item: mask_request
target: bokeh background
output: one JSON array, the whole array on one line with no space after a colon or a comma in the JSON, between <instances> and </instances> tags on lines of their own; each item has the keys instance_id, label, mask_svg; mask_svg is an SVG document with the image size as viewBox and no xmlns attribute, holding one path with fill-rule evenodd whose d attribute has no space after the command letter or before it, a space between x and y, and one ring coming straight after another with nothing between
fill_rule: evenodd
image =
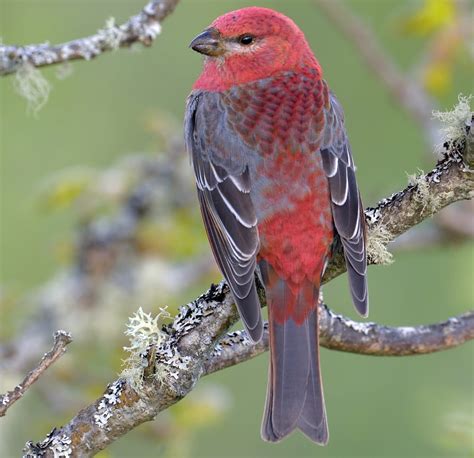
<instances>
[{"instance_id":1,"label":"bokeh background","mask_svg":"<svg viewBox=\"0 0 474 458\"><path fill-rule=\"evenodd\" d=\"M408 173L430 169L435 162L423 132L364 63L356 49L320 11L315 1L182 0L174 13L164 21L162 33L150 49L137 48L109 53L94 61L44 69L41 73L53 87L46 104L36 113L17 92L18 83L13 76L0 79L0 393L12 388L50 345L50 333L60 327L71 331L76 339L67 353L0 422L0 456L17 456L27 440L38 440L102 393L106 384L120 372L127 340L123 333L127 319L139 306L154 314L166 305L171 314L221 278L212 261L198 213L189 166L181 142L184 101L201 67L201 57L187 49L189 41L217 16L232 9L256 4L277 9L292 17L303 30L325 70L325 76L345 107L348 129L358 167L358 180L366 206L406 186ZM322 350L322 362L331 439L327 448L317 447L297 433L276 446L262 442L259 433L267 376L267 355L202 379L193 394L149 424L142 425L101 453L101 457L383 457L474 457L473 347L468 344L460 348L427 356L395 358L367 357ZM439 108L450 109L460 93L472 94L473 46L460 39L446 40L473 3L444 0L351 0L343 3L373 30L377 39L395 64L418 80ZM421 248L399 249L391 266L369 268L371 320L390 325L413 325L443 320L473 307L473 243L464 239ZM142 7L144 1L68 1L0 0L0 35L7 44L60 42L94 33L112 15L119 24ZM325 287L325 301L336 311L353 317L345 275Z\"/></svg>"}]
</instances>

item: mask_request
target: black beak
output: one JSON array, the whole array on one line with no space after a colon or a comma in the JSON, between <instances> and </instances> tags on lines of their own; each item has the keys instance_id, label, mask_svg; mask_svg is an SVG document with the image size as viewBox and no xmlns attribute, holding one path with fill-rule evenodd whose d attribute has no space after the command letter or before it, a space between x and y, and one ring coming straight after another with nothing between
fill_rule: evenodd
<instances>
[{"instance_id":1,"label":"black beak","mask_svg":"<svg viewBox=\"0 0 474 458\"><path fill-rule=\"evenodd\" d=\"M208 28L200 34L193 39L189 46L195 51L208 56L217 56L222 55L225 51L222 41L221 36L218 30L214 28Z\"/></svg>"}]
</instances>

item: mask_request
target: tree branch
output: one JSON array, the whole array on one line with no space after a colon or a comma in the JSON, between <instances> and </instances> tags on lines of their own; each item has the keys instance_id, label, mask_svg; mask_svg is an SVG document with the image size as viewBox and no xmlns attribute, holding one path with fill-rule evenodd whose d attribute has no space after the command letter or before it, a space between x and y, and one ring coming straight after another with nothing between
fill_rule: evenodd
<instances>
[{"instance_id":1,"label":"tree branch","mask_svg":"<svg viewBox=\"0 0 474 458\"><path fill-rule=\"evenodd\" d=\"M37 44L22 46L0 45L0 76L4 76L15 72L26 64L39 67L62 63L73 60L89 60L96 57L105 52L124 47L129 47L136 42L149 47L161 30L160 23L173 11L179 0L152 0L137 14L121 25L116 25L112 22L108 23L104 29L99 30L96 34L56 45L42 44Z\"/></svg>"},{"instance_id":2,"label":"tree branch","mask_svg":"<svg viewBox=\"0 0 474 458\"><path fill-rule=\"evenodd\" d=\"M0 396L0 417L5 416L8 409L17 401L22 398L25 393L54 362L66 352L66 346L73 341L70 334L59 329L54 335L54 344L52 349L47 353L43 357L36 367L31 371L28 374L21 383L17 385L14 389Z\"/></svg>"},{"instance_id":3,"label":"tree branch","mask_svg":"<svg viewBox=\"0 0 474 458\"><path fill-rule=\"evenodd\" d=\"M164 329L160 345L156 348L155 367L155 375L136 382L121 377L109 385L103 396L81 411L66 425L59 429L54 429L42 442L35 444L28 442L24 450L24 455L53 457L60 453L70 456L92 456L115 440L143 422L152 420L158 413L176 403L190 392L203 372L203 364L210 356L218 340L238 319L238 314L233 304L233 300L226 284L222 281L218 286L213 286L197 300L185 306L170 325Z\"/></svg>"},{"instance_id":4,"label":"tree branch","mask_svg":"<svg viewBox=\"0 0 474 458\"><path fill-rule=\"evenodd\" d=\"M262 353L268 349L268 331L258 344L251 343L243 330L226 335L223 340L218 339L238 318L230 292L225 282L221 282L192 303L183 308L172 324L164 328L163 342L156 348L156 361L153 376L144 377L139 383L126 378L120 378L109 385L103 396L81 411L66 425L60 429L54 429L40 444L27 443L24 453L36 456L55 456L54 453L69 453L73 456L92 456L115 440L140 424L154 419L157 414L180 400L190 392L200 377L245 361ZM320 309L320 332L322 345L328 348L369 355L396 356L430 353L454 347L474 338L474 311L434 325L411 327L388 327L372 323L358 323L332 312L324 304Z\"/></svg>"},{"instance_id":5,"label":"tree branch","mask_svg":"<svg viewBox=\"0 0 474 458\"><path fill-rule=\"evenodd\" d=\"M381 200L375 207L371 207L365 210L365 214L368 225L368 232L369 264L382 264L386 255L383 251L388 243L418 224L437 213L443 208L457 201L470 199L474 198L474 178L472 157L472 120L471 125L466 127L466 139L460 143L456 142L445 146L449 149L433 170L425 174L421 174L403 190ZM344 256L341 247L330 262L323 278L323 284L346 271Z\"/></svg>"},{"instance_id":6,"label":"tree branch","mask_svg":"<svg viewBox=\"0 0 474 458\"><path fill-rule=\"evenodd\" d=\"M59 429L55 429L40 443L27 442L24 452L29 456L53 456L60 453L73 456L91 456L141 423L152 420L159 413L186 396L202 376L249 359L265 351L268 345L268 333L259 344L250 345L243 330L220 339L239 318L230 292L224 280L190 304L184 306L171 324L164 327L156 343L150 346L137 365L134 376L121 377L109 385L103 396L81 411L66 425ZM471 156L470 126L463 140L454 141L447 145L448 152L432 171L419 177L404 190L382 201L375 207L365 210L369 224L368 239L372 247L371 262L379 262L380 254L373 246L384 246L399 235L445 206L462 199L469 199L473 196L474 180L472 172L465 160ZM325 306L320 308L321 318L321 343L328 348L372 355L397 355L422 354L454 347L474 338L474 312L470 312L442 323L426 326L393 328L371 323L358 323L332 312ZM345 271L342 253L337 253L325 276L325 282ZM259 287L260 300L265 304L264 291Z\"/></svg>"},{"instance_id":7,"label":"tree branch","mask_svg":"<svg viewBox=\"0 0 474 458\"><path fill-rule=\"evenodd\" d=\"M371 322L367 323L359 323L340 315L335 314L323 303L320 307L320 343L323 347L334 350L374 356L402 356L426 354L446 350L460 345L474 338L474 310L440 323L410 327L390 327ZM211 357L204 365L204 374L207 375L253 358L267 351L269 347L268 328L266 323L263 340L255 344L248 337L246 331L239 331L227 334L219 343Z\"/></svg>"},{"instance_id":8,"label":"tree branch","mask_svg":"<svg viewBox=\"0 0 474 458\"><path fill-rule=\"evenodd\" d=\"M436 247L460 244L468 240L474 239L474 202L471 200L460 202L456 205L449 206L435 216L433 224L417 227L401 235L393 242L392 247L395 251L418 250L432 247Z\"/></svg>"}]
</instances>

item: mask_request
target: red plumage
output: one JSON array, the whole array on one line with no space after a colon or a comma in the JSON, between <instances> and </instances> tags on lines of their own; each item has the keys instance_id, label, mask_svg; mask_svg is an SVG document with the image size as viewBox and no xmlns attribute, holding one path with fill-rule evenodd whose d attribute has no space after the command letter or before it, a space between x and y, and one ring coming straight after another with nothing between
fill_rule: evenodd
<instances>
[{"instance_id":1,"label":"red plumage","mask_svg":"<svg viewBox=\"0 0 474 458\"><path fill-rule=\"evenodd\" d=\"M259 303L256 292L254 274L259 273L265 287L269 311L271 358L266 410L262 427L262 438L272 441L280 440L297 427L317 443L327 443L328 433L319 369L318 328L318 298L321 279L335 239L339 238L343 245L354 304L363 315L367 312L366 253L363 213L354 173L354 166L344 127L342 109L322 78L322 72L302 33L290 19L272 10L253 7L229 13L219 18L190 44L194 49L206 55L203 72L196 82L188 101L185 123L186 143L192 159L204 222L215 257L230 286L243 321L252 339L260 340L263 330Z\"/></svg>"}]
</instances>

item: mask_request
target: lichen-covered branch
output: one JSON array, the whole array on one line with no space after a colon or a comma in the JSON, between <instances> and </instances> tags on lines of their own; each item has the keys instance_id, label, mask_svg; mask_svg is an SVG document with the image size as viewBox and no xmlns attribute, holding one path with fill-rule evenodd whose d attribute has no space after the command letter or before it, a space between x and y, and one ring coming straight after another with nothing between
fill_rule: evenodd
<instances>
[{"instance_id":1,"label":"lichen-covered branch","mask_svg":"<svg viewBox=\"0 0 474 458\"><path fill-rule=\"evenodd\" d=\"M153 237L161 238L163 229L159 225L159 220L175 221L175 215L192 215L195 208L194 186L184 149L174 135L168 135L164 154L136 154L123 157L103 170L86 177L90 182L70 204L81 223L76 226L70 263L57 271L49 280L16 303L16 307L31 307L32 313L15 336L9 341L0 340L0 373L25 374L37 361L32 348L47 350L51 336L57 328L69 329L75 337L77 345L85 345L99 335L111 343L120 335L124 319L130 312L130 303L139 304L145 309L197 284L215 268L209 252L200 249L185 259L169 263L167 253L152 251L144 244L149 242L140 230L146 225L154 226ZM48 188L44 188L38 199L42 208L52 208L57 190L69 185L72 173L78 173L76 168L55 176ZM99 316L108 317L106 331ZM99 209L106 207L108 211L105 216ZM194 247L200 243L197 238ZM114 195L108 194L112 188Z\"/></svg>"},{"instance_id":2,"label":"lichen-covered branch","mask_svg":"<svg viewBox=\"0 0 474 458\"><path fill-rule=\"evenodd\" d=\"M221 337L238 318L230 292L224 281L208 291L195 301L183 307L173 323L163 328L160 338L160 344L142 356L146 361L150 353L156 356L153 365L141 364L141 377L128 374L110 384L104 394L92 404L81 411L64 427L54 430L40 443L27 442L24 452L25 456L34 457L39 456L52 457L64 452L67 456L92 456L115 440L140 424L154 419L157 414L180 400L190 392L200 377L253 358L268 349L268 331L260 343L253 344L242 330ZM332 312L324 304L320 309L320 332L322 345L331 349L371 355L405 355L429 353L454 347L474 338L474 311L437 324L413 327L388 327L373 323L358 323Z\"/></svg>"},{"instance_id":3,"label":"lichen-covered branch","mask_svg":"<svg viewBox=\"0 0 474 458\"><path fill-rule=\"evenodd\" d=\"M320 344L326 348L341 351L374 356L402 356L426 354L446 350L460 345L474 338L474 310L440 323L410 327L390 327L371 322L359 323L332 312L324 303L320 308ZM239 331L227 334L219 343L211 357L205 364L205 371L206 375L248 360L268 350L268 330L266 326L262 341L255 344L248 337L245 331Z\"/></svg>"},{"instance_id":4,"label":"lichen-covered branch","mask_svg":"<svg viewBox=\"0 0 474 458\"><path fill-rule=\"evenodd\" d=\"M471 123L465 126L464 138L460 140L455 140L445 143L446 152L434 169L427 173L413 177L410 184L403 190L383 199L374 207L366 209L365 214L368 225L368 234L369 262L373 264L383 263L390 255L385 251L387 244L397 237L454 202L474 198L474 162L472 162L472 139L474 135ZM339 251L332 259L323 278L323 283L328 281L346 271L343 253Z\"/></svg>"},{"instance_id":5,"label":"lichen-covered branch","mask_svg":"<svg viewBox=\"0 0 474 458\"><path fill-rule=\"evenodd\" d=\"M143 422L152 420L159 413L186 396L192 389L204 371L203 365L213 351L218 339L239 319L226 283L222 282L218 285L213 286L204 294L193 302L183 307L173 323L164 328L160 337L160 344L154 349L155 357L153 369L147 368L147 376L140 379L135 376L122 377L110 384L103 396L81 411L64 427L52 431L45 440L37 444L27 443L23 455L30 457L54 457L61 453L67 456L92 456L129 431ZM147 360L147 355L142 356Z\"/></svg>"},{"instance_id":6,"label":"lichen-covered branch","mask_svg":"<svg viewBox=\"0 0 474 458\"><path fill-rule=\"evenodd\" d=\"M161 30L160 23L173 11L179 0L152 0L137 14L121 25L115 25L114 21L109 21L104 28L90 36L55 45L47 43L22 46L0 45L0 76L14 73L26 65L41 67L76 60L89 60L96 57L105 52L124 47L128 47L135 43L140 43L149 47Z\"/></svg>"},{"instance_id":7,"label":"lichen-covered branch","mask_svg":"<svg viewBox=\"0 0 474 458\"><path fill-rule=\"evenodd\" d=\"M375 323L358 323L340 315L335 314L324 305L321 315L321 344L327 348L348 352L376 356L398 356L417 355L437 352L453 348L474 339L474 311L470 311L442 322L429 325L394 327L385 326Z\"/></svg>"},{"instance_id":8,"label":"lichen-covered branch","mask_svg":"<svg viewBox=\"0 0 474 458\"><path fill-rule=\"evenodd\" d=\"M468 240L474 240L474 201L470 200L460 202L456 205L450 206L434 216L435 224L428 224L414 228L398 237L392 244L391 247L396 252L402 251L427 249L427 248L458 245L463 243Z\"/></svg>"},{"instance_id":9,"label":"lichen-covered branch","mask_svg":"<svg viewBox=\"0 0 474 458\"><path fill-rule=\"evenodd\" d=\"M25 393L39 378L52 364L66 352L66 346L73 341L70 334L64 331L60 330L54 334L54 344L52 349L46 353L34 369L30 371L20 384L19 384L12 390L0 396L0 417L5 416L8 409L17 401L22 398Z\"/></svg>"},{"instance_id":10,"label":"lichen-covered branch","mask_svg":"<svg viewBox=\"0 0 474 458\"><path fill-rule=\"evenodd\" d=\"M225 282L221 282L193 302L183 307L173 322L159 330L154 320L141 312L132 319L128 332L147 345L131 347L134 357L121 378L110 384L103 396L81 411L66 425L53 431L40 443L26 443L25 456L55 456L61 453L71 456L91 456L141 423L152 420L156 415L187 395L202 376L249 359L265 351L268 345L268 334L256 345L250 343L243 332L236 332L221 339L238 318L231 294ZM382 257L376 249L380 250L394 238L451 203L473 197L474 179L470 163L471 125L466 125L464 135L447 143L445 156L431 172L419 176L404 190L382 201L375 207L366 210L366 217L369 223L368 238L372 247L371 262L379 262ZM442 323L425 326L393 328L373 323L358 323L332 312L324 305L321 309L321 343L328 348L371 355L397 355L420 354L451 348L474 338L474 312L470 312ZM325 282L346 270L340 252L329 267ZM152 344L143 337L144 330L154 337ZM259 291L264 305L264 292L260 286Z\"/></svg>"}]
</instances>

